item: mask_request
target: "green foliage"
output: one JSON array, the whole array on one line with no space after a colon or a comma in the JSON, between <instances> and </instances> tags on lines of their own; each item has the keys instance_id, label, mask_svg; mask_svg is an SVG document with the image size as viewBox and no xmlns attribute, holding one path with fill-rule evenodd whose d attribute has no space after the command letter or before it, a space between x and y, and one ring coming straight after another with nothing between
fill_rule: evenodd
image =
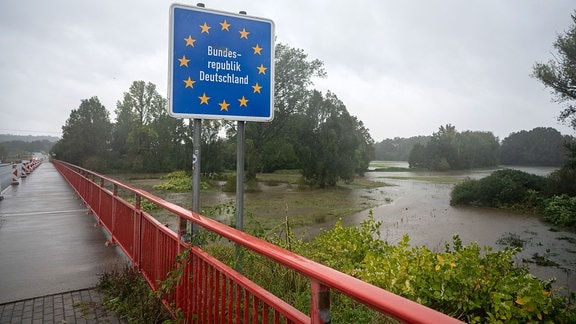
<instances>
[{"instance_id":1,"label":"green foliage","mask_svg":"<svg viewBox=\"0 0 576 324\"><path fill-rule=\"evenodd\" d=\"M425 145L430 140L430 136L415 136L417 137L403 138L386 139L379 142L375 143L375 160L394 161L408 161L410 154L415 144Z\"/></svg>"},{"instance_id":2,"label":"green foliage","mask_svg":"<svg viewBox=\"0 0 576 324\"><path fill-rule=\"evenodd\" d=\"M544 189L546 184L546 178L517 170L506 169L493 172L490 176L477 180L469 179L455 186L452 191L450 205L464 205L468 204L481 206L494 207L517 207L521 208L534 207L538 206L539 202L538 193Z\"/></svg>"},{"instance_id":3,"label":"green foliage","mask_svg":"<svg viewBox=\"0 0 576 324\"><path fill-rule=\"evenodd\" d=\"M172 172L162 177L162 179L167 180L161 184L159 184L152 187L156 190L175 191L187 191L192 190L192 176L184 170ZM205 182L201 182L200 185L201 190L206 190L210 188L209 184Z\"/></svg>"},{"instance_id":4,"label":"green foliage","mask_svg":"<svg viewBox=\"0 0 576 324\"><path fill-rule=\"evenodd\" d=\"M576 196L576 164L574 165L568 165L564 166L560 169L553 172L548 176L547 182L546 193L549 195L560 195L565 194L571 196Z\"/></svg>"},{"instance_id":5,"label":"green foliage","mask_svg":"<svg viewBox=\"0 0 576 324\"><path fill-rule=\"evenodd\" d=\"M89 99L83 100L78 108L71 111L70 115L62 129L62 138L53 146L52 151L58 159L82 166L83 162L91 162L91 158L96 157L105 159L108 156L110 137L112 126L109 119L109 114L105 107L102 105L97 97L93 97ZM103 163L98 163L98 167Z\"/></svg>"},{"instance_id":6,"label":"green foliage","mask_svg":"<svg viewBox=\"0 0 576 324\"><path fill-rule=\"evenodd\" d=\"M310 94L310 88L315 77L324 78L326 74L323 67L323 62L317 59L310 59L302 49L293 48L285 44L279 43L275 47L275 66L274 85L275 89L274 108L274 119L268 123L247 123L245 128L247 145L246 146L247 178L254 178L258 172L271 171L267 157L274 156L281 156L284 161L291 164L295 161L295 156L286 156L293 153L292 145L297 117L305 110ZM277 158L274 162L276 168L294 168L295 165L278 165L279 160Z\"/></svg>"},{"instance_id":7,"label":"green foliage","mask_svg":"<svg viewBox=\"0 0 576 324\"><path fill-rule=\"evenodd\" d=\"M424 247L411 247L407 235L395 246L378 240L380 223L370 217L357 228L345 228L339 223L332 229L323 233L311 243L310 248L306 250L311 258L363 280L468 322L510 322L559 321L566 318L575 318L576 310L568 304L567 299L557 294L548 281L542 281L529 274L525 269L513 267L513 256L519 251L511 248L496 253L487 247L482 249L475 244L464 246L456 235L451 246L447 245L446 250L441 253L431 251Z\"/></svg>"},{"instance_id":8,"label":"green foliage","mask_svg":"<svg viewBox=\"0 0 576 324\"><path fill-rule=\"evenodd\" d=\"M183 154L187 153L182 146L187 131L181 119L171 117L165 108L166 100L158 93L154 84L141 81L134 81L122 99L118 101L115 112L116 116L116 122L113 129L111 145L117 160L122 162L117 167L134 171L155 172L174 169L178 167L183 167Z\"/></svg>"},{"instance_id":9,"label":"green foliage","mask_svg":"<svg viewBox=\"0 0 576 324\"><path fill-rule=\"evenodd\" d=\"M569 136L562 136L562 134L553 128L538 127L528 131L522 131L511 134L503 140L500 150L500 163L504 165L519 165L542 166L560 166L565 160L567 150L564 144L571 139Z\"/></svg>"},{"instance_id":10,"label":"green foliage","mask_svg":"<svg viewBox=\"0 0 576 324\"><path fill-rule=\"evenodd\" d=\"M568 122L576 130L576 107L574 103L576 100L576 89L574 85L576 82L576 74L573 72L576 71L576 10L571 16L572 20L572 24L567 31L557 36L554 46L557 52L553 54L553 58L546 63L536 63L533 68L533 72L532 76L540 80L545 86L550 88L555 96L555 100L559 102L567 102L566 108L559 115L559 120Z\"/></svg>"},{"instance_id":11,"label":"green foliage","mask_svg":"<svg viewBox=\"0 0 576 324\"><path fill-rule=\"evenodd\" d=\"M83 167L90 170L98 172L104 172L108 170L108 163L106 159L102 157L98 156L91 156L87 158L82 162Z\"/></svg>"},{"instance_id":12,"label":"green foliage","mask_svg":"<svg viewBox=\"0 0 576 324\"><path fill-rule=\"evenodd\" d=\"M300 118L300 123L296 132L298 141L294 143L296 153L302 165L302 174L308 184L323 187L334 187L339 180L352 181L356 174L362 174L366 170L373 155L372 147L373 141L363 123L349 114L344 104L333 94L329 92L325 95L317 91L312 92L306 111Z\"/></svg>"},{"instance_id":13,"label":"green foliage","mask_svg":"<svg viewBox=\"0 0 576 324\"><path fill-rule=\"evenodd\" d=\"M141 199L140 205L140 209L146 212L151 212L151 211L160 209L160 207L146 199ZM134 205L136 200L135 199L134 197L130 197L126 199L130 204Z\"/></svg>"},{"instance_id":14,"label":"green foliage","mask_svg":"<svg viewBox=\"0 0 576 324\"><path fill-rule=\"evenodd\" d=\"M553 224L558 225L571 227L576 227L576 197L571 197L567 195L562 195L560 196L554 196L550 198L545 201L544 216L544 220Z\"/></svg>"},{"instance_id":15,"label":"green foliage","mask_svg":"<svg viewBox=\"0 0 576 324\"><path fill-rule=\"evenodd\" d=\"M222 188L222 191L227 192L236 192L236 188L237 178L236 173L227 175L226 182Z\"/></svg>"},{"instance_id":16,"label":"green foliage","mask_svg":"<svg viewBox=\"0 0 576 324\"><path fill-rule=\"evenodd\" d=\"M499 144L497 138L490 132L477 132L467 131L458 133L453 125L448 125L440 127L438 132L434 133L431 138L426 144L416 143L411 150L408 161L410 168L426 168L432 170L441 171L463 169L493 166L497 165Z\"/></svg>"},{"instance_id":17,"label":"green foliage","mask_svg":"<svg viewBox=\"0 0 576 324\"><path fill-rule=\"evenodd\" d=\"M381 223L370 216L358 226L346 227L339 222L331 229L324 231L311 242L296 238L287 219L282 228L267 231L257 224L250 227L259 229L251 233L272 243L341 271L362 280L467 322L473 323L496 322L516 323L537 322L553 322L566 323L576 321L576 309L565 296L551 286L551 281L542 281L528 273L526 269L515 267L513 259L519 249L507 249L497 252L488 247L481 248L475 243L465 246L457 235L453 237L452 244L447 243L443 252L432 251L423 246L412 247L406 235L395 245L382 241L379 236ZM310 305L310 285L308 280L302 276L252 252L242 249L238 250L211 234L194 239L195 244L200 244L209 253L233 268L241 258L242 271L245 276L303 312L308 313ZM158 294L146 293L145 282L132 269L113 275L105 274L99 288L113 291L105 304L120 312L136 312L126 316L131 322L144 312L143 307L149 307L161 294L170 294L180 279L183 263L190 251L185 251L178 256L178 265L159 286ZM336 291L330 291L332 323L383 323L391 320ZM147 322L155 322L159 312L151 315ZM120 277L119 282L113 281L111 277ZM221 206L226 210L234 206ZM212 211L220 214L220 208Z\"/></svg>"},{"instance_id":18,"label":"green foliage","mask_svg":"<svg viewBox=\"0 0 576 324\"><path fill-rule=\"evenodd\" d=\"M171 316L163 306L159 299L150 288L139 272L134 268L126 266L124 269L109 271L101 275L97 288L104 293L105 297L103 301L103 305L119 314L122 319L129 323L164 323L171 320Z\"/></svg>"}]
</instances>

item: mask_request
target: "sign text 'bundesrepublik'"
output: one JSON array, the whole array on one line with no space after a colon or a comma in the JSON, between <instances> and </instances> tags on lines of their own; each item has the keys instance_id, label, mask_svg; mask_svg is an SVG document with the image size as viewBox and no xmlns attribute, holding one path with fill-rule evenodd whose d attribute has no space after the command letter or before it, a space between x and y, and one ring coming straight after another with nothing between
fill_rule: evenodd
<instances>
[{"instance_id":1,"label":"sign text 'bundesrepublik'","mask_svg":"<svg viewBox=\"0 0 576 324\"><path fill-rule=\"evenodd\" d=\"M176 117L200 119L220 119L254 121L271 121L273 116L274 77L273 73L274 55L274 25L271 20L209 10L203 8L172 5L170 9L170 18L168 106L170 114Z\"/></svg>"}]
</instances>

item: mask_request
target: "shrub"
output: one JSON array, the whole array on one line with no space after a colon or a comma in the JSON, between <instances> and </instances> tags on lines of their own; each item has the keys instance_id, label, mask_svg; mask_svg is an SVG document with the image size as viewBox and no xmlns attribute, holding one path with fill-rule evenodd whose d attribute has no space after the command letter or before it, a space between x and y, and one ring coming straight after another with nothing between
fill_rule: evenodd
<instances>
[{"instance_id":1,"label":"shrub","mask_svg":"<svg viewBox=\"0 0 576 324\"><path fill-rule=\"evenodd\" d=\"M547 183L546 192L550 195L560 195L565 194L571 196L576 196L576 168L567 166L562 168L551 173L547 179Z\"/></svg>"},{"instance_id":2,"label":"shrub","mask_svg":"<svg viewBox=\"0 0 576 324\"><path fill-rule=\"evenodd\" d=\"M126 266L121 270L113 270L102 274L97 287L106 296L103 301L103 305L119 314L122 319L129 323L164 323L172 318L158 298L152 291L139 272L133 267Z\"/></svg>"},{"instance_id":3,"label":"shrub","mask_svg":"<svg viewBox=\"0 0 576 324\"><path fill-rule=\"evenodd\" d=\"M153 189L157 190L176 191L185 191L192 190L192 179L191 175L184 171L174 171L161 178L167 180L161 184L153 186ZM207 190L210 186L205 182L200 183L201 190Z\"/></svg>"},{"instance_id":4,"label":"shrub","mask_svg":"<svg viewBox=\"0 0 576 324\"><path fill-rule=\"evenodd\" d=\"M236 182L237 184L236 173L227 175L226 180L226 182L222 188L222 191L227 192L236 192Z\"/></svg>"},{"instance_id":5,"label":"shrub","mask_svg":"<svg viewBox=\"0 0 576 324\"><path fill-rule=\"evenodd\" d=\"M453 237L452 247L447 244L444 252L434 252L422 246L411 247L407 235L396 245L391 245L379 240L379 228L381 224L370 217L358 227L344 227L338 222L332 230L324 232L315 239L307 251L310 258L397 294L468 322L516 322L561 321L568 318L575 318L576 310L570 305L565 297L557 296L556 290L551 288L551 281L542 281L531 275L526 269L514 267L513 257L520 250L511 248L494 253L490 247L481 248L474 243L464 247L458 236Z\"/></svg>"},{"instance_id":6,"label":"shrub","mask_svg":"<svg viewBox=\"0 0 576 324\"><path fill-rule=\"evenodd\" d=\"M478 190L479 184L478 180L468 179L457 185L455 185L451 192L450 197L451 197L450 201L450 205L466 205L474 203L478 198Z\"/></svg>"},{"instance_id":7,"label":"shrub","mask_svg":"<svg viewBox=\"0 0 576 324\"><path fill-rule=\"evenodd\" d=\"M477 180L468 180L454 187L451 194L451 205L468 204L490 207L522 207L520 208L532 207L539 203L537 197L539 192L542 192L546 185L546 178L517 170L505 169L503 170L497 170L487 177Z\"/></svg>"},{"instance_id":8,"label":"shrub","mask_svg":"<svg viewBox=\"0 0 576 324\"><path fill-rule=\"evenodd\" d=\"M562 195L560 196L555 196L546 200L545 202L544 215L543 219L548 222L555 224L555 225L576 227L576 197L570 197L567 195Z\"/></svg>"},{"instance_id":9,"label":"shrub","mask_svg":"<svg viewBox=\"0 0 576 324\"><path fill-rule=\"evenodd\" d=\"M146 199L141 199L140 208L142 210L146 212L150 212L154 210L160 209L160 207L154 203L153 203ZM134 197L130 197L126 199L130 204L134 205L136 200L135 199Z\"/></svg>"}]
</instances>

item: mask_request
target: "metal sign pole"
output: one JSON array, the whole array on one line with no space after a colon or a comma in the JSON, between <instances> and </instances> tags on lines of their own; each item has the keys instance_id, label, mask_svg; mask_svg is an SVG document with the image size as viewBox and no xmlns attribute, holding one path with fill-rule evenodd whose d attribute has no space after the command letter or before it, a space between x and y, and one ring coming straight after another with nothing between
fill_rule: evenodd
<instances>
[{"instance_id":1,"label":"metal sign pole","mask_svg":"<svg viewBox=\"0 0 576 324\"><path fill-rule=\"evenodd\" d=\"M237 176L236 191L237 211L236 228L241 231L245 230L244 229L243 208L244 206L244 155L245 132L244 130L245 122L243 121L238 121L237 124L238 125L237 130Z\"/></svg>"},{"instance_id":2,"label":"metal sign pole","mask_svg":"<svg viewBox=\"0 0 576 324\"><path fill-rule=\"evenodd\" d=\"M194 119L194 133L193 140L194 154L193 159L195 162L193 165L193 194L192 211L196 213L200 213L200 194L201 160L201 135L202 119ZM196 223L192 223L192 233L193 237L198 234L198 226Z\"/></svg>"},{"instance_id":3,"label":"metal sign pole","mask_svg":"<svg viewBox=\"0 0 576 324\"><path fill-rule=\"evenodd\" d=\"M245 123L244 121L237 121L237 169L236 192L236 229L244 232L244 221L243 217L244 201L244 153L245 133L244 129ZM241 246L236 245L236 271L242 272L242 259Z\"/></svg>"}]
</instances>

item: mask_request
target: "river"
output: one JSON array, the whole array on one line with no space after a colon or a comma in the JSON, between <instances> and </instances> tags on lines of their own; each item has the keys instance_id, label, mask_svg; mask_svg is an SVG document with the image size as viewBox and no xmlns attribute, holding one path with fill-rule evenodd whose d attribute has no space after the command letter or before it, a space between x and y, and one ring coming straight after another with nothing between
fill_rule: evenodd
<instances>
[{"instance_id":1,"label":"river","mask_svg":"<svg viewBox=\"0 0 576 324\"><path fill-rule=\"evenodd\" d=\"M576 292L576 233L541 222L537 215L495 209L467 207L452 207L449 203L453 182L439 182L417 179L433 177L483 178L496 169L485 169L468 172L449 173L443 172L368 172L366 178L387 182L390 186L379 188L378 193L388 202L372 209L376 220L382 221L381 238L391 243L398 242L404 234L408 234L412 245L424 245L433 250L443 251L446 242L451 243L453 235L458 234L465 245L475 241L481 246L492 246L496 251L507 246L498 242L510 237L519 238L524 242L523 250L515 257L517 265L529 267L531 273L542 279L556 278L556 286L567 287L569 291ZM557 267L537 265L523 260L532 260L535 254L557 263ZM349 225L357 224L367 217L367 210L351 216L345 223ZM548 168L516 168L533 174L546 175L554 169ZM391 166L408 167L406 162L393 162Z\"/></svg>"}]
</instances>

